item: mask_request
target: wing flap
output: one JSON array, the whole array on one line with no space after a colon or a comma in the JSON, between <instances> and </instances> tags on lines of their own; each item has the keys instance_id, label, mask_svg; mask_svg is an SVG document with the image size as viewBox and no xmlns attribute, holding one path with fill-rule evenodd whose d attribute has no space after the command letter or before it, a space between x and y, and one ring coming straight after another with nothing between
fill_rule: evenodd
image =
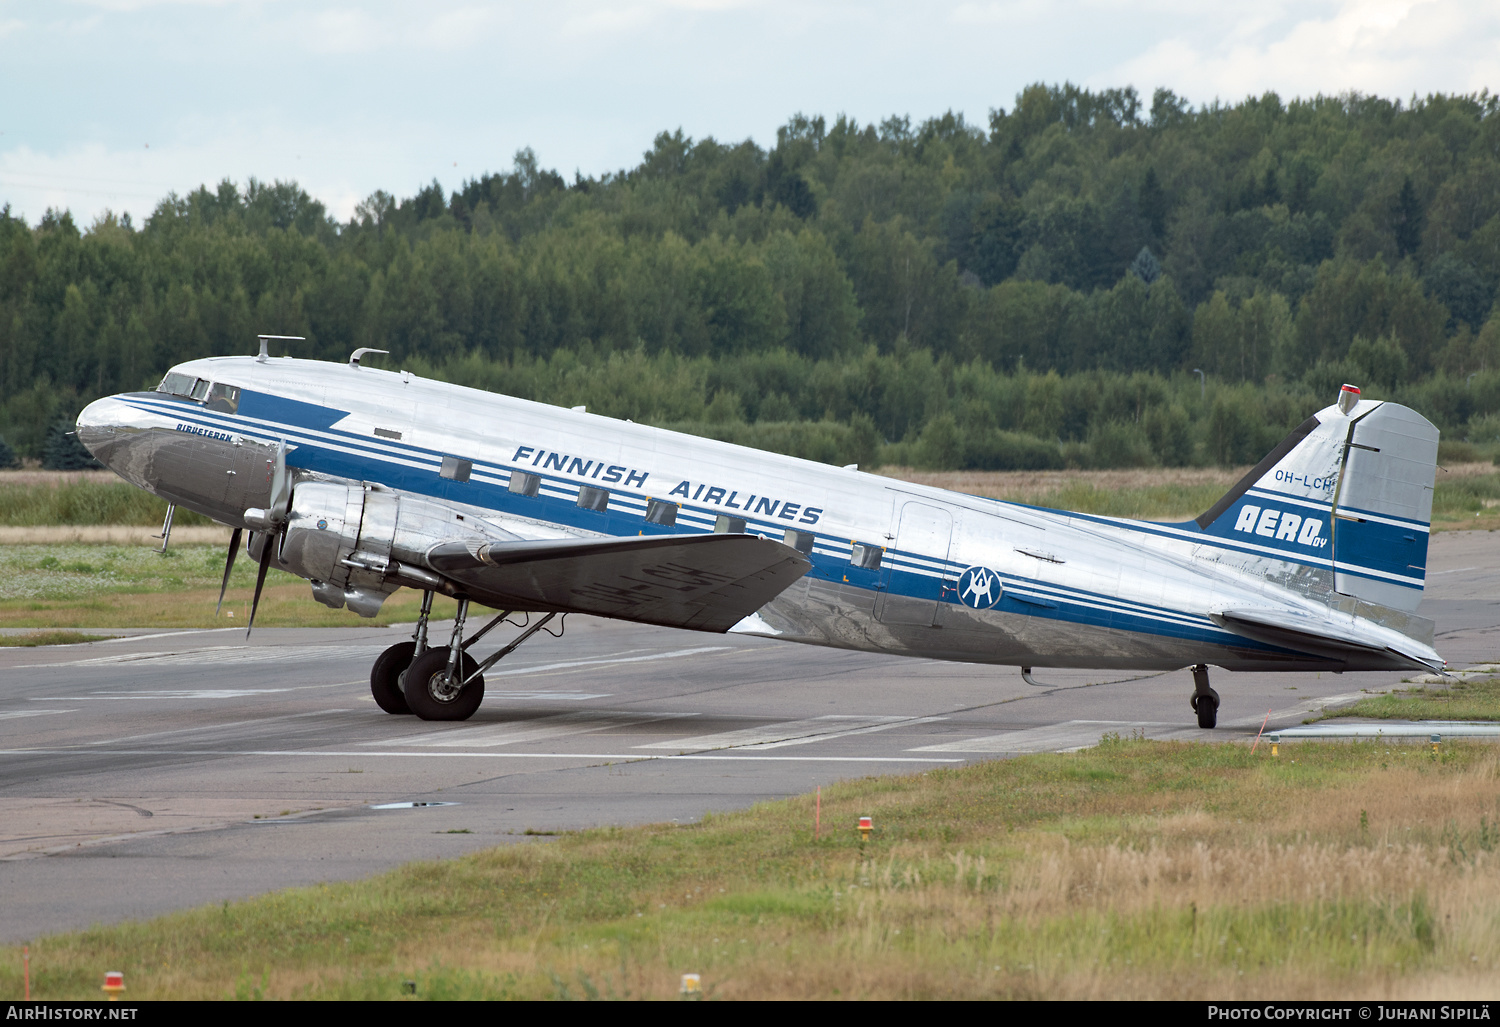
<instances>
[{"instance_id":1,"label":"wing flap","mask_svg":"<svg viewBox=\"0 0 1500 1027\"><path fill-rule=\"evenodd\" d=\"M1353 655L1384 654L1398 664L1424 670L1441 670L1445 664L1434 650L1393 630L1354 622L1313 616L1290 610L1263 608L1229 609L1210 614L1211 619L1225 629L1255 640L1327 657L1341 658Z\"/></svg>"},{"instance_id":2,"label":"wing flap","mask_svg":"<svg viewBox=\"0 0 1500 1027\"><path fill-rule=\"evenodd\" d=\"M772 540L742 533L605 539L571 539L504 542L450 542L437 545L426 553L429 567L463 585L486 604L516 609L586 613L652 624L722 632L767 603L804 575L811 565L797 550Z\"/></svg>"}]
</instances>

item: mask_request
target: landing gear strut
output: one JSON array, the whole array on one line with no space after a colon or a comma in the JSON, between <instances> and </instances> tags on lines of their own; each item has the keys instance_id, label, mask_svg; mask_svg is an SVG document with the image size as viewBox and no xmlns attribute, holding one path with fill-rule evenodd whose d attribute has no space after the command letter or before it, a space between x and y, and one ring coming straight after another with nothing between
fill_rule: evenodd
<instances>
[{"instance_id":1,"label":"landing gear strut","mask_svg":"<svg viewBox=\"0 0 1500 1027\"><path fill-rule=\"evenodd\" d=\"M407 714L411 712L404 695L404 676L414 659L426 652L428 625L433 599L433 591L424 591L419 618L412 641L395 644L382 652L373 665L370 679L372 696L381 709L390 714Z\"/></svg>"},{"instance_id":2,"label":"landing gear strut","mask_svg":"<svg viewBox=\"0 0 1500 1027\"><path fill-rule=\"evenodd\" d=\"M428 628L433 592L425 592L422 607L413 640L388 647L377 659L371 671L371 691L378 705L389 713L412 713L425 720L466 720L480 707L484 693L483 672L513 651L558 615L550 612L522 632L515 640L479 663L467 651L494 628L503 623L512 611L501 611L469 639L462 639L471 601L465 595L458 596L458 607L449 646L428 647Z\"/></svg>"},{"instance_id":3,"label":"landing gear strut","mask_svg":"<svg viewBox=\"0 0 1500 1027\"><path fill-rule=\"evenodd\" d=\"M1219 694L1209 686L1208 667L1200 663L1192 668L1195 689L1190 701L1192 708L1196 712L1199 728L1212 729L1216 726L1217 712L1220 701Z\"/></svg>"}]
</instances>

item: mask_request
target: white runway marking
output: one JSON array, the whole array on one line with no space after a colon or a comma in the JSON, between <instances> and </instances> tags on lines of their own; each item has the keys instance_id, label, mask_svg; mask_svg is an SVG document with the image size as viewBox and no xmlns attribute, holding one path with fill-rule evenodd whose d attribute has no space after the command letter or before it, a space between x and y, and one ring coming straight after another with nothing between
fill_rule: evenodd
<instances>
[{"instance_id":1,"label":"white runway marking","mask_svg":"<svg viewBox=\"0 0 1500 1027\"><path fill-rule=\"evenodd\" d=\"M306 662L363 659L371 662L384 646L379 643L361 645L291 646L218 646L180 651L124 654L20 667L14 669L65 667L110 666L129 663L148 662L158 665L198 665L264 663L296 664Z\"/></svg>"},{"instance_id":2,"label":"white runway marking","mask_svg":"<svg viewBox=\"0 0 1500 1027\"><path fill-rule=\"evenodd\" d=\"M487 702L552 700L561 701L581 701L606 698L613 693L595 693L579 691L556 691L534 690L499 691L486 688L485 698Z\"/></svg>"},{"instance_id":3,"label":"white runway marking","mask_svg":"<svg viewBox=\"0 0 1500 1027\"><path fill-rule=\"evenodd\" d=\"M639 656L606 658L561 662L508 670L487 672L486 677L509 676L583 667L655 661L728 650L734 647L723 647L715 646L693 648Z\"/></svg>"},{"instance_id":4,"label":"white runway marking","mask_svg":"<svg viewBox=\"0 0 1500 1027\"><path fill-rule=\"evenodd\" d=\"M206 733L210 731L221 732L248 726L256 727L278 721L316 717L355 711L343 708L330 709L299 713L271 716L247 720L218 723L209 728L199 726L139 734L83 743L89 746L116 745L126 742L137 742L149 738L161 738L172 735ZM47 711L51 712L70 712L68 711Z\"/></svg>"},{"instance_id":5,"label":"white runway marking","mask_svg":"<svg viewBox=\"0 0 1500 1027\"><path fill-rule=\"evenodd\" d=\"M266 663L293 665L306 662L357 661L371 662L386 646L382 642L362 645L281 646L215 646L181 651L122 654L51 663L18 666L12 669L33 669L71 667L100 667L146 662L159 666L201 666ZM729 650L734 647L710 646L639 655L568 661L490 671L485 675L489 679L570 669L656 661Z\"/></svg>"},{"instance_id":6,"label":"white runway marking","mask_svg":"<svg viewBox=\"0 0 1500 1027\"><path fill-rule=\"evenodd\" d=\"M281 693L298 690L294 687L267 689L208 689L154 690L137 692L103 693L81 696L57 697L30 697L29 701L71 701L163 699L177 700L198 699L228 699L267 694Z\"/></svg>"},{"instance_id":7,"label":"white runway marking","mask_svg":"<svg viewBox=\"0 0 1500 1027\"><path fill-rule=\"evenodd\" d=\"M1018 753L1072 751L1096 745L1104 734L1113 731L1127 736L1136 729L1180 728L1180 725L1151 722L1127 722L1076 720L1055 725L1012 731L908 749L909 752L925 752Z\"/></svg>"},{"instance_id":8,"label":"white runway marking","mask_svg":"<svg viewBox=\"0 0 1500 1027\"><path fill-rule=\"evenodd\" d=\"M79 710L67 710L37 709L33 710L16 711L0 713L0 720L49 715L58 714L75 713Z\"/></svg>"},{"instance_id":9,"label":"white runway marking","mask_svg":"<svg viewBox=\"0 0 1500 1027\"><path fill-rule=\"evenodd\" d=\"M112 750L116 756L248 757L331 757L335 758L368 757L468 758L582 760L637 763L659 761L737 761L892 763L900 764L963 763L963 759L865 756L770 756L732 754L645 755L641 754L475 752L388 751L323 750L186 750L143 749L139 750ZM0 749L0 756L75 755L81 750L74 748L50 749L32 748L28 749Z\"/></svg>"},{"instance_id":10,"label":"white runway marking","mask_svg":"<svg viewBox=\"0 0 1500 1027\"><path fill-rule=\"evenodd\" d=\"M363 743L370 746L393 745L451 748L488 748L593 733L665 720L696 716L682 713L600 713L580 711L553 715L515 723L475 725L449 730L428 730L418 734Z\"/></svg>"},{"instance_id":11,"label":"white runway marking","mask_svg":"<svg viewBox=\"0 0 1500 1027\"><path fill-rule=\"evenodd\" d=\"M815 718L779 723L635 746L640 749L702 750L751 747L765 749L813 743L818 741L886 730L907 725L946 719L942 717L915 718L891 716L827 715Z\"/></svg>"}]
</instances>

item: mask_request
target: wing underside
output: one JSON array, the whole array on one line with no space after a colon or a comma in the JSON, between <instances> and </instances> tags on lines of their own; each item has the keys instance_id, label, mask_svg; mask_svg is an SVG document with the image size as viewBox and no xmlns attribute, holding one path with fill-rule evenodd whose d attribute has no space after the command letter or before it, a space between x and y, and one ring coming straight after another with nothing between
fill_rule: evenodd
<instances>
[{"instance_id":1,"label":"wing underside","mask_svg":"<svg viewBox=\"0 0 1500 1027\"><path fill-rule=\"evenodd\" d=\"M1424 670L1441 670L1445 664L1433 649L1413 639L1390 632L1373 630L1353 622L1305 615L1288 611L1268 609L1228 609L1209 615L1221 627L1251 639L1336 660L1359 659L1362 663L1372 658L1388 660L1392 666Z\"/></svg>"},{"instance_id":2,"label":"wing underside","mask_svg":"<svg viewBox=\"0 0 1500 1027\"><path fill-rule=\"evenodd\" d=\"M608 539L576 539L500 542L457 541L439 544L426 553L426 563L435 571L465 587L473 598L501 609L585 613L660 625L723 632L776 597L809 569L810 563L797 551L776 541L750 535L719 534Z\"/></svg>"}]
</instances>

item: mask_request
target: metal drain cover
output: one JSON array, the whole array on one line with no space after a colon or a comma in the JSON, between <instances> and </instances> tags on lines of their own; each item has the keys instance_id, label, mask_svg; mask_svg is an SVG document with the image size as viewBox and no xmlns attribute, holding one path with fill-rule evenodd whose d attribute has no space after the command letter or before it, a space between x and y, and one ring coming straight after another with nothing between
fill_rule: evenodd
<instances>
[{"instance_id":1,"label":"metal drain cover","mask_svg":"<svg viewBox=\"0 0 1500 1027\"><path fill-rule=\"evenodd\" d=\"M372 805L366 808L378 810L408 809L459 805L455 802L441 801L406 801Z\"/></svg>"}]
</instances>

